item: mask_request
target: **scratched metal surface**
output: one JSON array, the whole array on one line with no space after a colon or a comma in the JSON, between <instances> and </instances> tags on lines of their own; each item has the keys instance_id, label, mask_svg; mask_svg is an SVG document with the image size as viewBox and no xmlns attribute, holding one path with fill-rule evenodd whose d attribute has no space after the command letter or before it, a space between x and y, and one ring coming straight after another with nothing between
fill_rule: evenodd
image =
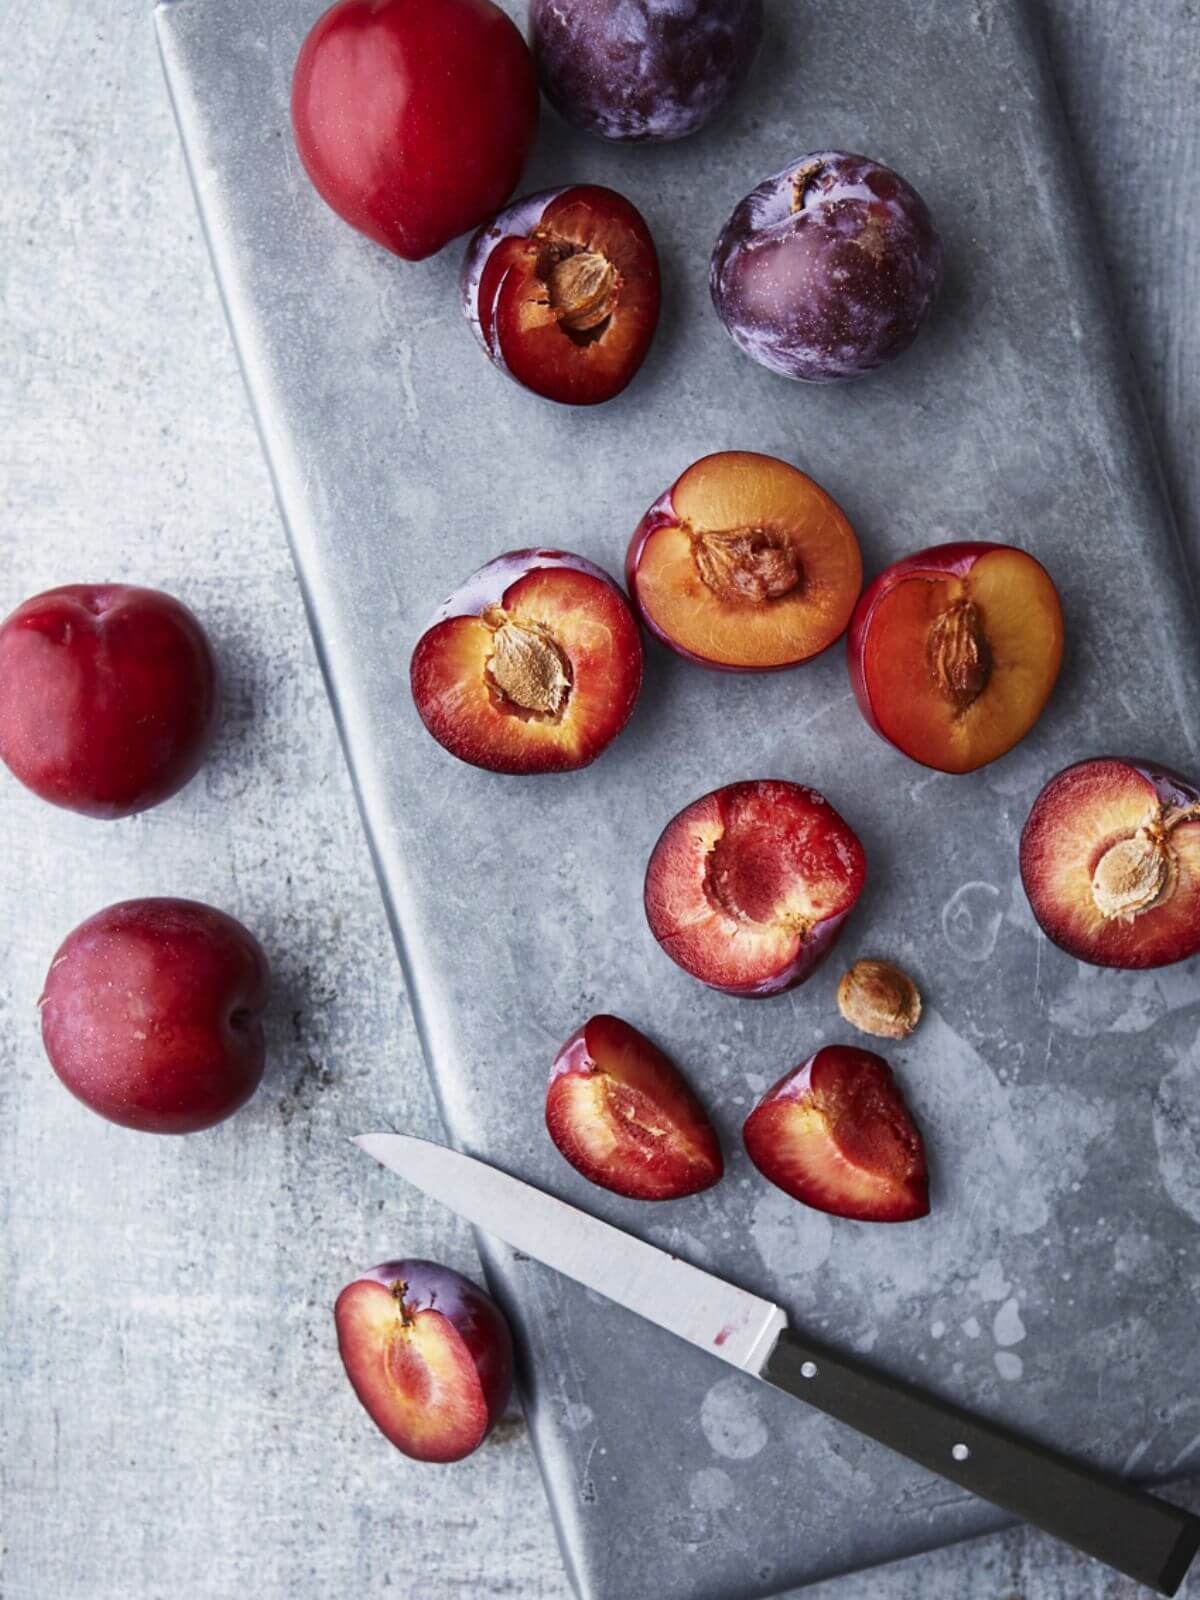
<instances>
[{"instance_id":1,"label":"scratched metal surface","mask_svg":"<svg viewBox=\"0 0 1200 1600\"><path fill-rule=\"evenodd\" d=\"M1194 969L1124 977L1084 972L1038 938L1014 874L1014 838L1039 782L1063 761L1113 746L1194 762L1198 676L1192 610L1041 56L1008 5L891 10L885 53L874 4L776 9L756 83L717 131L665 152L609 151L548 129L529 185L574 172L626 189L650 218L666 262L668 314L642 381L602 414L572 415L543 406L481 366L453 306L454 255L404 268L341 228L311 195L286 139L287 76L305 21L291 0L190 0L158 12L165 58L220 279L286 518L448 1128L461 1144L780 1300L797 1320L1021 1426L1124 1470L1176 1472L1196 1459L1196 1177L1189 1160L1194 1061L1169 1062L1170 1006L1195 991ZM560 541L614 569L641 508L695 455L740 444L798 459L849 509L872 565L921 543L965 533L1010 536L1033 547L1061 582L1071 643L1050 713L1014 755L965 781L921 773L872 738L853 710L840 651L799 673L764 681L707 676L654 653L632 728L594 770L562 780L513 783L453 765L424 735L404 691L404 661L432 604L498 548ZM769 1591L992 1526L993 1512L604 1305L531 1263L484 1243L491 1274L520 1327L530 1364L530 1420L570 1569L586 1596L625 1594L632 1556L660 1567L663 1600ZM735 1130L759 1088L839 1027L830 999L837 966L788 1000L752 1008L700 990L655 951L639 911L639 876L656 833L678 806L712 785L756 773L797 777L825 791L863 834L874 875L843 948L885 950L921 976L929 1004L920 1034L893 1054L933 1148L934 1218L919 1228L873 1231L799 1208L748 1172ZM911 356L885 377L829 394L778 383L735 355L704 306L705 252L731 202L782 154L829 143L874 151L923 190L946 236L949 281L936 322ZM563 1166L541 1131L542 1086L552 1051L584 1014L603 1007L630 1016L680 1056L715 1110L732 1157L727 1183L699 1199L652 1212L593 1191ZM694 1483L719 1456L742 1512L734 1524L706 1515Z\"/></svg>"},{"instance_id":2,"label":"scratched metal surface","mask_svg":"<svg viewBox=\"0 0 1200 1600\"><path fill-rule=\"evenodd\" d=\"M405 1593L412 1573L429 1600L519 1593L523 1600L565 1600L566 1585L517 1417L473 1459L435 1479L374 1436L340 1377L329 1334L329 1303L353 1267L413 1245L470 1269L472 1249L453 1219L411 1195L379 1187L364 1207L359 1168L340 1136L387 1105L411 1128L436 1136L436 1122L290 569L201 245L141 0L16 0L9 19L23 43L0 60L0 122L21 134L0 144L3 321L0 325L0 610L37 588L83 575L163 582L199 608L219 644L228 692L223 734L206 772L168 807L109 828L44 807L0 774L0 899L18 912L0 921L0 1321L0 1588L10 1600L223 1600L250 1584L264 1597ZM39 1053L34 1002L50 952L72 922L120 894L190 892L229 906L263 934L277 971L268 1080L254 1103L218 1131L181 1142L144 1139L96 1120L62 1094ZM1102 0L1056 0L1045 16L1090 196L1089 225L1107 257L1184 526L1194 532L1197 492L1194 284L1200 263L1200 226L1188 202L1200 175L1194 97L1200 38L1191 0L1138 9ZM1015 1530L819 1586L821 1600L1129 1600L1133 1587L1030 1531ZM1177 1063L1179 1134L1199 1126L1195 991L1152 997L1130 1037L1148 1092ZM744 1507L739 1466L715 1451L684 1491L697 1540L710 1523L735 1538ZM1107 1215L1109 1244L1152 1252L1161 1217Z\"/></svg>"}]
</instances>

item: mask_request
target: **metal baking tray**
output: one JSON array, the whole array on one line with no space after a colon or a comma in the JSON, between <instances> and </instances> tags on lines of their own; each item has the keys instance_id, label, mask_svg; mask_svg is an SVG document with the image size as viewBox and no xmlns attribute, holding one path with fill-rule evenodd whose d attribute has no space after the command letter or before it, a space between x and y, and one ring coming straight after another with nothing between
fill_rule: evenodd
<instances>
[{"instance_id":1,"label":"metal baking tray","mask_svg":"<svg viewBox=\"0 0 1200 1600\"><path fill-rule=\"evenodd\" d=\"M318 7L291 0L177 0L157 12L163 56L211 251L261 430L449 1137L459 1145L783 1303L796 1321L987 1413L1117 1469L1162 1476L1200 1464L1200 1221L1197 966L1126 975L1078 966L1037 934L1016 875L1017 833L1042 781L1070 759L1117 749L1195 769L1200 697L1194 610L1040 45L1024 10L1003 0L769 3L767 40L750 85L714 127L673 147L618 149L569 133L550 112L525 188L588 179L624 190L648 217L664 258L665 314L647 366L621 399L591 411L561 410L517 389L483 361L457 306L458 247L417 266L396 261L346 228L311 192L290 144L290 66ZM927 773L875 738L854 707L841 647L798 671L759 678L705 673L650 646L644 694L630 728L591 770L535 780L504 779L458 765L422 730L407 693L407 657L430 612L465 575L498 551L537 543L569 547L616 572L639 514L694 457L725 447L759 449L798 463L839 499L859 532L868 568L950 536L997 536L1035 551L1060 584L1069 635L1064 673L1045 716L1017 751L968 778ZM587 1600L700 1600L764 1594L996 1527L999 1514L482 1238L484 1262L528 1353L528 1417L572 1581ZM702 989L659 953L640 910L643 866L662 825L681 805L717 784L769 774L821 789L864 838L871 878L838 954L881 953L915 971L928 1002L921 1028L889 1052L929 1138L934 1214L918 1227L884 1228L842 1223L793 1203L750 1170L737 1131L758 1091L820 1043L846 1036L832 1000L839 960L790 996L748 1004ZM728 211L752 184L808 148L861 149L897 167L927 198L946 242L947 282L931 326L893 369L851 385L813 389L772 377L737 353L710 311L706 278L710 247ZM697 1199L650 1208L596 1191L561 1161L541 1126L545 1078L557 1044L595 1010L618 1011L677 1056L715 1112L730 1160L726 1182Z\"/></svg>"}]
</instances>

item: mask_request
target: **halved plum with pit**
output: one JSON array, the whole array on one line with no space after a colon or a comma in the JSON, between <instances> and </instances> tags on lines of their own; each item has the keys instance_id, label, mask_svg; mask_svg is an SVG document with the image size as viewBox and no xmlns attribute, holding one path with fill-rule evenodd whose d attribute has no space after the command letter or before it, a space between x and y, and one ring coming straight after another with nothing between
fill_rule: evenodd
<instances>
[{"instance_id":1,"label":"halved plum with pit","mask_svg":"<svg viewBox=\"0 0 1200 1600\"><path fill-rule=\"evenodd\" d=\"M474 235L463 264L459 288L464 312L484 352L511 378L539 395L564 404L587 405L610 400L626 386L641 365L654 335L660 308L660 274L654 242L642 216L626 198L603 186L578 185L534 194L517 201Z\"/></svg>"},{"instance_id":2,"label":"halved plum with pit","mask_svg":"<svg viewBox=\"0 0 1200 1600\"><path fill-rule=\"evenodd\" d=\"M677 653L704 666L733 671L775 670L794 666L823 651L845 631L862 586L862 561L857 538L838 504L808 476L781 460L755 452L732 451L709 455L691 465L641 519L627 554L626 579L632 600L650 631Z\"/></svg>"},{"instance_id":3,"label":"halved plum with pit","mask_svg":"<svg viewBox=\"0 0 1200 1600\"><path fill-rule=\"evenodd\" d=\"M1025 825L1020 842L1020 868L1024 888L1039 924L1050 939L1075 958L1095 965L1131 969L1160 967L1200 953L1200 787L1153 762L1111 757L1084 760L1060 772L1041 790Z\"/></svg>"},{"instance_id":4,"label":"halved plum with pit","mask_svg":"<svg viewBox=\"0 0 1200 1600\"><path fill-rule=\"evenodd\" d=\"M922 1138L886 1061L874 1052L847 1046L826 1046L784 1076L766 1092L747 1118L743 1131L745 1149L764 1176L794 1198L818 1210L858 1221L901 1222L917 1219L929 1213L927 1164Z\"/></svg>"},{"instance_id":5,"label":"halved plum with pit","mask_svg":"<svg viewBox=\"0 0 1200 1600\"><path fill-rule=\"evenodd\" d=\"M534 549L501 555L474 574L442 607L415 647L410 672L413 698L426 728L442 746L463 761L492 771L517 774L572 770L590 764L625 726L636 702L642 677L642 646L637 626L623 593L607 574L583 558L561 551Z\"/></svg>"},{"instance_id":6,"label":"halved plum with pit","mask_svg":"<svg viewBox=\"0 0 1200 1600\"><path fill-rule=\"evenodd\" d=\"M959 541L926 549L885 569L864 592L851 621L847 651L852 683L861 711L876 732L919 763L949 773L966 773L993 761L1017 744L1038 720L1057 679L1063 652L1063 617L1057 591L1047 572L1033 557L1016 547L983 541Z\"/></svg>"},{"instance_id":7,"label":"halved plum with pit","mask_svg":"<svg viewBox=\"0 0 1200 1600\"><path fill-rule=\"evenodd\" d=\"M640 1031L615 1015L595 1016L568 1039L555 1058L548 1087L545 1111L548 1133L564 1158L592 1182L623 1196L647 1200L678 1199L715 1185L724 1173L720 1144L704 1109L671 1059Z\"/></svg>"},{"instance_id":8,"label":"halved plum with pit","mask_svg":"<svg viewBox=\"0 0 1200 1600\"><path fill-rule=\"evenodd\" d=\"M820 793L801 785L778 779L735 783L692 802L669 823L654 848L647 869L644 898L650 929L666 953L683 969L711 987L740 997L774 996L806 980L831 949L865 882L866 856L856 834Z\"/></svg>"}]
</instances>

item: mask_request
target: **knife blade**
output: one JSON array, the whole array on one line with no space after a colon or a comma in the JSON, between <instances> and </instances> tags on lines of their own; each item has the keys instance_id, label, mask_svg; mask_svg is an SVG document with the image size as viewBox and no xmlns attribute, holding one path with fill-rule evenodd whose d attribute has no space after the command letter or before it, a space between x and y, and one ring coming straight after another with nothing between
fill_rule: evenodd
<instances>
[{"instance_id":1,"label":"knife blade","mask_svg":"<svg viewBox=\"0 0 1200 1600\"><path fill-rule=\"evenodd\" d=\"M792 1330L782 1309L475 1158L412 1136L385 1133L361 1135L353 1141L374 1159L489 1234L745 1372L770 1384L1163 1594L1174 1596L1200 1546L1200 1520L1189 1512L1078 1462Z\"/></svg>"}]
</instances>

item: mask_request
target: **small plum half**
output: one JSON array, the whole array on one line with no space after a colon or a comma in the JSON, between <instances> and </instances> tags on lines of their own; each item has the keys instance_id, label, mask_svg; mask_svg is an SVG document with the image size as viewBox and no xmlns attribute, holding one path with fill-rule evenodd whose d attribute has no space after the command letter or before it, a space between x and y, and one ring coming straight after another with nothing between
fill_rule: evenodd
<instances>
[{"instance_id":1,"label":"small plum half","mask_svg":"<svg viewBox=\"0 0 1200 1600\"><path fill-rule=\"evenodd\" d=\"M622 729L632 713L642 681L642 646L637 626L622 591L602 570L580 557L559 551L532 548L499 556L478 571L446 602L418 642L411 661L411 690L419 713L430 734L458 759L492 771L516 775L573 770L590 764Z\"/></svg>"},{"instance_id":2,"label":"small plum half","mask_svg":"<svg viewBox=\"0 0 1200 1600\"><path fill-rule=\"evenodd\" d=\"M608 401L625 388L645 359L657 325L661 298L658 256L647 223L634 206L616 191L598 185L576 185L525 196L478 230L467 250L459 280L462 308L479 344L491 361L515 381L539 395L564 404L587 405Z\"/></svg>"},{"instance_id":3,"label":"small plum half","mask_svg":"<svg viewBox=\"0 0 1200 1600\"><path fill-rule=\"evenodd\" d=\"M384 1436L404 1454L416 1460L441 1463L458 1461L476 1450L505 1410L512 1387L513 1345L508 1323L490 1296L456 1271L425 1260L396 1260L372 1268L341 1290L334 1311L340 1357L357 1396Z\"/></svg>"},{"instance_id":4,"label":"small plum half","mask_svg":"<svg viewBox=\"0 0 1200 1600\"><path fill-rule=\"evenodd\" d=\"M862 596L851 622L847 651L852 683L862 713L877 733L913 759L933 769L961 775L1003 756L1032 729L1053 690L1062 660L1064 635L1061 605L1052 579L1035 558L1015 547L983 541L961 541L932 547L893 564L877 577Z\"/></svg>"},{"instance_id":5,"label":"small plum half","mask_svg":"<svg viewBox=\"0 0 1200 1600\"><path fill-rule=\"evenodd\" d=\"M531 0L529 15L532 46L541 85L549 101L566 120L585 131L612 141L665 141L685 137L703 126L742 82L753 60L762 34L762 0L578 0Z\"/></svg>"},{"instance_id":6,"label":"small plum half","mask_svg":"<svg viewBox=\"0 0 1200 1600\"><path fill-rule=\"evenodd\" d=\"M833 946L865 883L866 857L858 837L822 795L812 789L779 779L734 783L692 802L668 824L650 856L645 883L645 908L650 928L662 948L680 967L709 986L738 997L774 996L806 980Z\"/></svg>"},{"instance_id":7,"label":"small plum half","mask_svg":"<svg viewBox=\"0 0 1200 1600\"><path fill-rule=\"evenodd\" d=\"M545 1112L549 1135L564 1158L593 1183L627 1197L646 1200L679 1199L715 1185L724 1172L719 1141L702 1106L671 1059L636 1028L618 1017L598 1014L576 1031L559 1050L550 1075Z\"/></svg>"},{"instance_id":8,"label":"small plum half","mask_svg":"<svg viewBox=\"0 0 1200 1600\"><path fill-rule=\"evenodd\" d=\"M910 346L925 320L942 278L942 244L921 196L898 174L868 157L839 151L820 151L800 156L757 186L736 207L718 238L710 268L714 308L732 339L749 357L784 377L809 382L832 382L860 376L895 358Z\"/></svg>"},{"instance_id":9,"label":"small plum half","mask_svg":"<svg viewBox=\"0 0 1200 1600\"><path fill-rule=\"evenodd\" d=\"M1046 935L1075 959L1101 966L1131 969L1159 967L1186 959L1200 952L1200 786L1155 763L1129 758L1103 757L1082 761L1057 774L1041 791L1025 824L1020 843L1020 875L1033 912Z\"/></svg>"},{"instance_id":10,"label":"small plum half","mask_svg":"<svg viewBox=\"0 0 1200 1600\"><path fill-rule=\"evenodd\" d=\"M679 655L705 666L730 671L776 670L795 666L827 648L845 631L862 585L862 562L857 538L838 504L808 476L781 460L755 452L733 451L709 455L691 465L646 513L634 533L627 556L626 579L632 601L649 630Z\"/></svg>"},{"instance_id":11,"label":"small plum half","mask_svg":"<svg viewBox=\"0 0 1200 1600\"><path fill-rule=\"evenodd\" d=\"M929 1213L928 1176L923 1140L886 1061L874 1052L850 1046L826 1046L784 1076L764 1094L745 1122L743 1136L747 1153L764 1176L794 1198L815 1209L858 1221L905 1222Z\"/></svg>"}]
</instances>

